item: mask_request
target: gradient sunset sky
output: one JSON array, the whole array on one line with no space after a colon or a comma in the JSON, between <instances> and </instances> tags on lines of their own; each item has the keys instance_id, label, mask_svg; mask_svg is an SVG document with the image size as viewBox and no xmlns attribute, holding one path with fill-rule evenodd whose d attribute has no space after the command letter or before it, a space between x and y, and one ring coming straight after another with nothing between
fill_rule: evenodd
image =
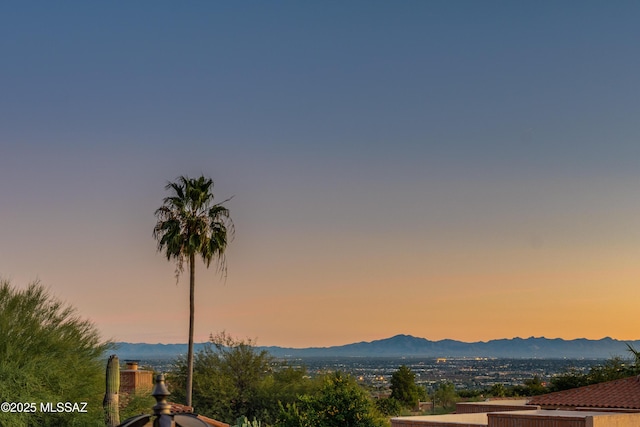
<instances>
[{"instance_id":1,"label":"gradient sunset sky","mask_svg":"<svg viewBox=\"0 0 640 427\"><path fill-rule=\"evenodd\" d=\"M152 231L167 181L182 175L213 177L217 200L235 196L228 204L237 230L228 252L228 278L198 264L196 281L196 342L224 329L233 336L256 338L259 345L324 346L384 338L401 333L437 340L447 338L468 341L531 336L640 339L640 24L640 2L544 1L323 1L273 1L2 2L0 8L0 275L20 288L37 279L95 323L105 339L133 342L187 342L188 276L175 282L174 265L157 252Z\"/></svg>"}]
</instances>

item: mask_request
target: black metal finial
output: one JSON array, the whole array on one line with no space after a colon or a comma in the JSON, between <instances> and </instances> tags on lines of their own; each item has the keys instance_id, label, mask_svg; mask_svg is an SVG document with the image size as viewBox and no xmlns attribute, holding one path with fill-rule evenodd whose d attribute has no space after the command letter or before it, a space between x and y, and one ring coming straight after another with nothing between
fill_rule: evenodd
<instances>
[{"instance_id":1,"label":"black metal finial","mask_svg":"<svg viewBox=\"0 0 640 427\"><path fill-rule=\"evenodd\" d=\"M154 414L139 415L126 420L117 427L146 427L150 426L157 427L208 427L210 424L198 418L196 414L191 413L179 414L171 414L171 406L167 402L166 398L171 394L166 386L164 374L158 374L155 379L155 384L151 393L158 403L153 407Z\"/></svg>"},{"instance_id":2,"label":"black metal finial","mask_svg":"<svg viewBox=\"0 0 640 427\"><path fill-rule=\"evenodd\" d=\"M153 409L155 415L170 414L170 406L165 399L171 394L166 387L164 374L160 374L156 376L155 383L152 393L157 402Z\"/></svg>"}]
</instances>

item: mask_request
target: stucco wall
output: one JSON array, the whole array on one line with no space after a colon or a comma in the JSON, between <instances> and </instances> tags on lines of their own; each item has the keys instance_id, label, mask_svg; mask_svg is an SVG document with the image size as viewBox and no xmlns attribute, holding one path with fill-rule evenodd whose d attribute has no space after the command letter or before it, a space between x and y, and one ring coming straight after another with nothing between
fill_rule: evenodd
<instances>
[{"instance_id":1,"label":"stucco wall","mask_svg":"<svg viewBox=\"0 0 640 427\"><path fill-rule=\"evenodd\" d=\"M487 427L487 414L481 413L475 413L473 414L453 414L443 415L421 416L403 417L391 418L391 427Z\"/></svg>"},{"instance_id":2,"label":"stucco wall","mask_svg":"<svg viewBox=\"0 0 640 427\"><path fill-rule=\"evenodd\" d=\"M600 415L587 418L585 427L636 427L640 426L640 413L635 413L631 414L622 414Z\"/></svg>"}]
</instances>

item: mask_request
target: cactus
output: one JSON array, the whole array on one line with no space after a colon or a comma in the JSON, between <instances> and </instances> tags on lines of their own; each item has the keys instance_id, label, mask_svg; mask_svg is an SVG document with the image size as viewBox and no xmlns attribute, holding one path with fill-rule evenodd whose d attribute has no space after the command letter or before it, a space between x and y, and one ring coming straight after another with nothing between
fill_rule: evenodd
<instances>
[{"instance_id":1,"label":"cactus","mask_svg":"<svg viewBox=\"0 0 640 427\"><path fill-rule=\"evenodd\" d=\"M259 421L254 418L254 420L250 422L246 416L242 416L237 418L235 425L232 427L261 427L261 425L260 421Z\"/></svg>"},{"instance_id":2,"label":"cactus","mask_svg":"<svg viewBox=\"0 0 640 427\"><path fill-rule=\"evenodd\" d=\"M106 390L103 402L103 406L105 414L105 423L107 427L115 427L120 423L119 416L119 397L120 377L119 360L116 355L111 355L108 360L106 371Z\"/></svg>"}]
</instances>

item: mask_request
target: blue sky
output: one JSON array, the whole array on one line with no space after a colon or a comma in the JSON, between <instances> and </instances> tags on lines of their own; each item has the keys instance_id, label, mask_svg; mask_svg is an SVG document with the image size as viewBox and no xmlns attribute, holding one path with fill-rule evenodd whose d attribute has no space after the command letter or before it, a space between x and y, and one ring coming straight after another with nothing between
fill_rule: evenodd
<instances>
[{"instance_id":1,"label":"blue sky","mask_svg":"<svg viewBox=\"0 0 640 427\"><path fill-rule=\"evenodd\" d=\"M229 204L238 231L229 253L229 274L225 283L212 271L199 270L197 328L200 339L220 330L278 345L329 345L406 333L436 339L474 340L527 335L638 338L628 321L638 297L639 173L640 58L637 53L639 4L634 2L431 2L122 2L3 3L0 7L0 237L0 274L20 287L37 278L95 322L105 336L123 340L177 342L186 337L186 283L175 285L172 266L156 253L151 233L165 182L183 174L212 176L219 199L235 196ZM158 329L154 320L158 292L174 305L170 324ZM156 303L141 307L123 296ZM540 311L555 311L541 322Z\"/></svg>"}]
</instances>

